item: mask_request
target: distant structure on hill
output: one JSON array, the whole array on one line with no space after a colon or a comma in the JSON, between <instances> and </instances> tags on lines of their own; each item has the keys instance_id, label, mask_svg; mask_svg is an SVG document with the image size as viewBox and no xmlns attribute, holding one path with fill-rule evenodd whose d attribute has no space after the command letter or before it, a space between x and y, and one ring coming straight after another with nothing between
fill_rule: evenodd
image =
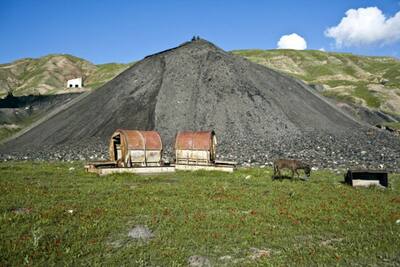
<instances>
[{"instance_id":1,"label":"distant structure on hill","mask_svg":"<svg viewBox=\"0 0 400 267\"><path fill-rule=\"evenodd\" d=\"M78 78L72 79L71 79L67 81L67 87L70 88L82 88L83 86L83 81L81 77Z\"/></svg>"}]
</instances>

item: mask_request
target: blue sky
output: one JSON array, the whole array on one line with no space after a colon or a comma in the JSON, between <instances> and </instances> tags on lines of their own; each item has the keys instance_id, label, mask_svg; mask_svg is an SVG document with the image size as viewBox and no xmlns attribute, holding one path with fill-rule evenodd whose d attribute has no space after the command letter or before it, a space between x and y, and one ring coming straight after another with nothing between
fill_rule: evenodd
<instances>
[{"instance_id":1,"label":"blue sky","mask_svg":"<svg viewBox=\"0 0 400 267\"><path fill-rule=\"evenodd\" d=\"M262 49L274 49L282 36L295 33L305 39L308 49L318 49L323 48L328 51L338 51L366 55L386 55L400 57L400 37L392 36L380 36L382 31L379 27L369 36L370 32L362 32L358 35L361 41L351 39L351 34L345 32L345 25L336 31L336 37L347 42L339 48L334 39L323 33L330 27L338 26L347 10L370 7L377 7L388 19L400 12L400 0L353 1L349 0L338 1L291 1L287 0L269 1L202 0L197 1L171 0L158 1L88 0L0 0L0 62L4 63L25 57L37 57L52 53L67 53L90 60L95 63L118 62L129 62L140 59L149 54L175 46L190 39L194 35L198 35L214 43L225 50L257 48ZM399 24L391 23L387 33L399 29ZM377 41L366 42L372 38Z\"/></svg>"}]
</instances>

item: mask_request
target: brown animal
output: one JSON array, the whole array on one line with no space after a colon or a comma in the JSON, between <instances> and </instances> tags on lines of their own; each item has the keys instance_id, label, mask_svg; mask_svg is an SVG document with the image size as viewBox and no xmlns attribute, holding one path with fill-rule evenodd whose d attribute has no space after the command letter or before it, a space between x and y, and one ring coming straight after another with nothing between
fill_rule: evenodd
<instances>
[{"instance_id":1,"label":"brown animal","mask_svg":"<svg viewBox=\"0 0 400 267\"><path fill-rule=\"evenodd\" d=\"M285 169L290 169L292 174L290 178L293 178L295 172L297 175L299 179L299 175L298 170L302 169L307 177L310 177L311 169L309 165L302 162L298 160L283 159L279 159L274 161L274 170L273 179L275 179L279 173L279 177L282 177L281 172L282 169L287 168Z\"/></svg>"}]
</instances>

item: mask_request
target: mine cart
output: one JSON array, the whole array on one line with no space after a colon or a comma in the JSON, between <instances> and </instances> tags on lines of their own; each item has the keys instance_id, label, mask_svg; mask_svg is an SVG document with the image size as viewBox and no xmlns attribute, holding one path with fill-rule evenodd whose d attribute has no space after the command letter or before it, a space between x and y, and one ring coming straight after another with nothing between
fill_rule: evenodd
<instances>
[{"instance_id":1,"label":"mine cart","mask_svg":"<svg viewBox=\"0 0 400 267\"><path fill-rule=\"evenodd\" d=\"M109 145L109 153L110 159L116 161L119 167L151 166L161 166L162 150L162 142L159 134L155 131L148 131L126 130L118 129L112 134Z\"/></svg>"},{"instance_id":2,"label":"mine cart","mask_svg":"<svg viewBox=\"0 0 400 267\"><path fill-rule=\"evenodd\" d=\"M160 136L157 131L148 131L128 130L118 129L111 136L109 144L109 161L90 162L86 167L86 171L97 173L101 175L113 173L121 173L125 172L134 173L158 173L171 172L175 171L175 168L171 166L164 166L162 159L162 154L163 148Z\"/></svg>"},{"instance_id":3,"label":"mine cart","mask_svg":"<svg viewBox=\"0 0 400 267\"><path fill-rule=\"evenodd\" d=\"M191 132L188 131L184 132L179 132L176 137L175 144L175 168L182 170L217 170L229 172L232 172L236 164L235 162L221 161L216 160L216 150L217 140L214 131L207 131Z\"/></svg>"},{"instance_id":4,"label":"mine cart","mask_svg":"<svg viewBox=\"0 0 400 267\"><path fill-rule=\"evenodd\" d=\"M387 171L381 170L348 170L344 177L345 179L345 183L346 183L353 186L359 186L380 185L386 187L388 187L388 175Z\"/></svg>"},{"instance_id":5,"label":"mine cart","mask_svg":"<svg viewBox=\"0 0 400 267\"><path fill-rule=\"evenodd\" d=\"M176 159L176 164L208 165L213 164L215 160L215 155L217 142L214 131L204 131L202 132L179 132L176 137L175 145Z\"/></svg>"}]
</instances>

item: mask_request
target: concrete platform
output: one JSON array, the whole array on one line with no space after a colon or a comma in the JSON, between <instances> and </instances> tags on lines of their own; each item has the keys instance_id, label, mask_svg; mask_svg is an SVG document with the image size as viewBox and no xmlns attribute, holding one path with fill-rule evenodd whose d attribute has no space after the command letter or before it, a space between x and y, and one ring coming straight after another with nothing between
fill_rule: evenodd
<instances>
[{"instance_id":1,"label":"concrete platform","mask_svg":"<svg viewBox=\"0 0 400 267\"><path fill-rule=\"evenodd\" d=\"M219 171L232 173L234 171L235 167L236 166L230 165L190 165L176 164L175 167L176 170L194 171L198 170L215 171Z\"/></svg>"},{"instance_id":2,"label":"concrete platform","mask_svg":"<svg viewBox=\"0 0 400 267\"><path fill-rule=\"evenodd\" d=\"M98 168L88 165L85 166L86 171L91 173L95 173L102 176L105 175L117 173L125 173L144 174L142 175L149 174L159 174L170 173L175 172L175 168L169 166L144 167L122 168L114 167Z\"/></svg>"},{"instance_id":3,"label":"concrete platform","mask_svg":"<svg viewBox=\"0 0 400 267\"><path fill-rule=\"evenodd\" d=\"M364 187L377 186L381 186L379 180L360 180L356 179L351 182L353 183L352 186L355 187Z\"/></svg>"}]
</instances>

